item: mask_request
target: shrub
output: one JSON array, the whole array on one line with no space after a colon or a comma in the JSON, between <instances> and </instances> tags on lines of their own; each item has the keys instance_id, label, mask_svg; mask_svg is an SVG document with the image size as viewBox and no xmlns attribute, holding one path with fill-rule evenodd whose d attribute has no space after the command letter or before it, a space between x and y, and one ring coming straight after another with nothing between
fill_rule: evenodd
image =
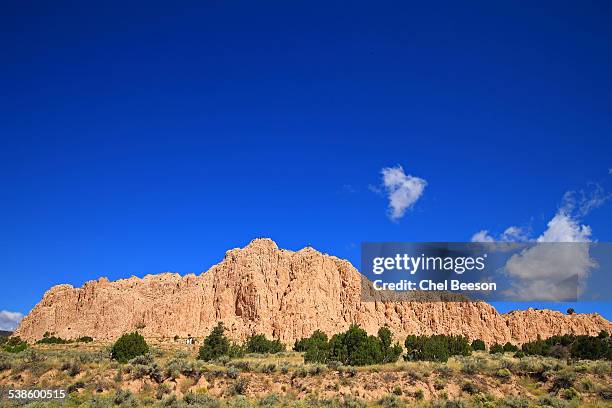
<instances>
[{"instance_id":1,"label":"shrub","mask_svg":"<svg viewBox=\"0 0 612 408\"><path fill-rule=\"evenodd\" d=\"M242 395L244 395L246 392L248 384L248 380L247 380L243 378L239 378L235 381L228 387L227 394L231 396Z\"/></svg>"},{"instance_id":2,"label":"shrub","mask_svg":"<svg viewBox=\"0 0 612 408\"><path fill-rule=\"evenodd\" d=\"M498 408L529 408L529 400L525 398L516 396L509 396L498 402Z\"/></svg>"},{"instance_id":3,"label":"shrub","mask_svg":"<svg viewBox=\"0 0 612 408\"><path fill-rule=\"evenodd\" d=\"M521 358L525 357L525 353L521 350L518 350L514 355L515 358Z\"/></svg>"},{"instance_id":4,"label":"shrub","mask_svg":"<svg viewBox=\"0 0 612 408\"><path fill-rule=\"evenodd\" d=\"M126 363L130 360L138 356L146 354L149 350L149 348L143 336L136 332L132 333L124 334L112 345L111 354L112 358L122 363Z\"/></svg>"},{"instance_id":5,"label":"shrub","mask_svg":"<svg viewBox=\"0 0 612 408\"><path fill-rule=\"evenodd\" d=\"M420 360L446 362L450 356L458 355L469 356L472 351L468 339L462 336L432 335L434 336L421 336L409 335L405 341L405 345L407 352L403 359L408 360Z\"/></svg>"},{"instance_id":6,"label":"shrub","mask_svg":"<svg viewBox=\"0 0 612 408\"><path fill-rule=\"evenodd\" d=\"M278 396L275 393L267 395L259 400L258 405L265 408L270 408L274 407L279 404L280 400Z\"/></svg>"},{"instance_id":7,"label":"shrub","mask_svg":"<svg viewBox=\"0 0 612 408\"><path fill-rule=\"evenodd\" d=\"M81 342L86 343L93 342L93 338L89 336L83 336L76 339L76 342Z\"/></svg>"},{"instance_id":8,"label":"shrub","mask_svg":"<svg viewBox=\"0 0 612 408\"><path fill-rule=\"evenodd\" d=\"M189 392L183 397L183 402L187 404L187 405L191 405L203 408L220 408L221 405L219 400L212 396L205 394L196 394Z\"/></svg>"},{"instance_id":9,"label":"shrub","mask_svg":"<svg viewBox=\"0 0 612 408\"><path fill-rule=\"evenodd\" d=\"M328 343L328 336L323 332L317 329L311 336L307 338L303 338L299 340L296 340L294 345L293 350L299 352L303 352L307 351L310 346L310 342L315 342Z\"/></svg>"},{"instance_id":10,"label":"shrub","mask_svg":"<svg viewBox=\"0 0 612 408\"><path fill-rule=\"evenodd\" d=\"M248 338L246 344L246 348L247 352L252 353L267 353L274 354L285 350L285 346L278 340L269 340L262 334L257 334L259 335L254 335Z\"/></svg>"},{"instance_id":11,"label":"shrub","mask_svg":"<svg viewBox=\"0 0 612 408\"><path fill-rule=\"evenodd\" d=\"M495 343L490 347L490 354L496 354L503 353L504 351L504 349L502 345Z\"/></svg>"},{"instance_id":12,"label":"shrub","mask_svg":"<svg viewBox=\"0 0 612 408\"><path fill-rule=\"evenodd\" d=\"M486 351L486 346L483 340L477 339L475 339L471 344L472 349L475 351Z\"/></svg>"},{"instance_id":13,"label":"shrub","mask_svg":"<svg viewBox=\"0 0 612 408\"><path fill-rule=\"evenodd\" d=\"M558 373L554 377L550 391L555 392L561 389L569 388L573 387L576 376L576 374L572 372L568 371L562 371Z\"/></svg>"},{"instance_id":14,"label":"shrub","mask_svg":"<svg viewBox=\"0 0 612 408\"><path fill-rule=\"evenodd\" d=\"M198 358L205 361L209 361L220 357L229 355L230 343L224 334L225 329L222 323L220 321L214 329L211 332L203 341L203 343L199 350Z\"/></svg>"},{"instance_id":15,"label":"shrub","mask_svg":"<svg viewBox=\"0 0 612 408\"><path fill-rule=\"evenodd\" d=\"M505 381L511 378L512 374L511 371L506 368L501 368L496 372L496 376L501 379Z\"/></svg>"},{"instance_id":16,"label":"shrub","mask_svg":"<svg viewBox=\"0 0 612 408\"><path fill-rule=\"evenodd\" d=\"M115 405L126 406L137 406L137 402L135 398L132 393L128 390L118 390L115 395L113 399L113 401Z\"/></svg>"},{"instance_id":17,"label":"shrub","mask_svg":"<svg viewBox=\"0 0 612 408\"><path fill-rule=\"evenodd\" d=\"M66 344L71 342L68 340L63 339L59 337L53 336L44 336L43 338L37 341L36 340L36 344Z\"/></svg>"},{"instance_id":18,"label":"shrub","mask_svg":"<svg viewBox=\"0 0 612 408\"><path fill-rule=\"evenodd\" d=\"M569 388L561 389L559 393L559 394L562 399L569 400L579 399L579 393L572 387Z\"/></svg>"},{"instance_id":19,"label":"shrub","mask_svg":"<svg viewBox=\"0 0 612 408\"><path fill-rule=\"evenodd\" d=\"M19 336L14 336L16 337L11 337L4 343L3 350L9 353L19 353L25 350L28 346L27 342L23 341Z\"/></svg>"},{"instance_id":20,"label":"shrub","mask_svg":"<svg viewBox=\"0 0 612 408\"><path fill-rule=\"evenodd\" d=\"M514 345L509 342L508 341L505 345L504 343L503 350L505 352L514 352L518 351L518 347Z\"/></svg>"},{"instance_id":21,"label":"shrub","mask_svg":"<svg viewBox=\"0 0 612 408\"><path fill-rule=\"evenodd\" d=\"M229 347L228 354L229 358L239 358L244 357L245 353L246 355L246 350L245 346L236 344L235 343L231 343Z\"/></svg>"},{"instance_id":22,"label":"shrub","mask_svg":"<svg viewBox=\"0 0 612 408\"><path fill-rule=\"evenodd\" d=\"M398 396L391 394L385 396L378 400L378 404L384 408L402 408L406 405L405 404Z\"/></svg>"},{"instance_id":23,"label":"shrub","mask_svg":"<svg viewBox=\"0 0 612 408\"><path fill-rule=\"evenodd\" d=\"M368 336L367 332L357 325L351 325L346 332L334 335L328 342L326 334L320 331L315 331L310 337L297 341L294 346L294 350L305 351L304 358L305 363L324 363L328 364L335 362L345 365L353 365L358 366L396 362L402 351L401 345L397 343L393 344L393 336L387 327L381 328L378 332L378 336Z\"/></svg>"},{"instance_id":24,"label":"shrub","mask_svg":"<svg viewBox=\"0 0 612 408\"><path fill-rule=\"evenodd\" d=\"M470 381L466 381L461 385L461 390L471 395L478 393L480 391L477 385Z\"/></svg>"},{"instance_id":25,"label":"shrub","mask_svg":"<svg viewBox=\"0 0 612 408\"><path fill-rule=\"evenodd\" d=\"M605 334L601 333L597 336L587 336L583 335L579 336L573 335L553 336L545 340L539 338L535 341L523 344L522 349L526 354L533 355L551 356L559 358L566 358L570 357L580 359L587 359L591 360L604 359L612 360L612 342Z\"/></svg>"},{"instance_id":26,"label":"shrub","mask_svg":"<svg viewBox=\"0 0 612 408\"><path fill-rule=\"evenodd\" d=\"M393 345L393 335L388 327L381 327L378 332L378 338L381 344L382 358L382 363L387 363L396 362L399 358L403 351L401 345L397 342Z\"/></svg>"}]
</instances>

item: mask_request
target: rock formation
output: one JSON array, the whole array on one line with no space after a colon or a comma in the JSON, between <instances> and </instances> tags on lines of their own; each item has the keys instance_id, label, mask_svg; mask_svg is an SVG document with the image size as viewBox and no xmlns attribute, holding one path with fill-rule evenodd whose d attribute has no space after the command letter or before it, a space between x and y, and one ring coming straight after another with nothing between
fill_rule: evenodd
<instances>
[{"instance_id":1,"label":"rock formation","mask_svg":"<svg viewBox=\"0 0 612 408\"><path fill-rule=\"evenodd\" d=\"M347 261L306 248L296 252L281 249L270 239L256 239L244 248L229 250L221 262L199 276L164 273L141 278L133 277L112 282L105 278L85 283L82 288L60 285L53 287L23 320L15 334L30 341L42 338L45 331L69 339L90 335L96 339L113 339L126 332L137 330L147 337L205 337L218 321L223 321L233 339L240 340L254 333L262 333L290 344L319 328L331 335L344 330L355 322L372 333L387 324L399 339L409 334L463 334L473 339L478 337L488 343L509 341L516 344L557 334L569 333L594 335L603 330L612 331L612 323L597 314L581 314L567 315L554 311L532 309L501 314L484 302L366 302L361 299L361 274Z\"/></svg>"}]
</instances>

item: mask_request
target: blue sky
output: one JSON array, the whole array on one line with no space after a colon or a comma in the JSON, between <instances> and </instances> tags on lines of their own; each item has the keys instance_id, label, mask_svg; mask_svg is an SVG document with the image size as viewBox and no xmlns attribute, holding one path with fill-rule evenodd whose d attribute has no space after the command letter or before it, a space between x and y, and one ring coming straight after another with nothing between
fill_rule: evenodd
<instances>
[{"instance_id":1,"label":"blue sky","mask_svg":"<svg viewBox=\"0 0 612 408\"><path fill-rule=\"evenodd\" d=\"M569 191L610 192L612 158L612 6L609 2L463 3L412 4L357 2L181 2L180 6L165 2L74 4L59 1L28 4L9 2L0 17L2 57L0 112L0 227L3 286L0 310L27 313L50 286L63 282L77 285L100 276L115 278L165 271L200 272L221 260L225 251L261 236L271 237L283 248L298 249L308 244L358 264L360 241L467 241L482 229L497 237L509 226L517 226L534 238L542 235ZM387 193L381 185L381 169L397 166L427 183L419 197L398 219L390 220ZM608 201L578 220L591 228L593 240L612 241L612 204ZM575 306L578 311L599 310L612 319L610 304ZM501 305L500 310L525 306Z\"/></svg>"}]
</instances>

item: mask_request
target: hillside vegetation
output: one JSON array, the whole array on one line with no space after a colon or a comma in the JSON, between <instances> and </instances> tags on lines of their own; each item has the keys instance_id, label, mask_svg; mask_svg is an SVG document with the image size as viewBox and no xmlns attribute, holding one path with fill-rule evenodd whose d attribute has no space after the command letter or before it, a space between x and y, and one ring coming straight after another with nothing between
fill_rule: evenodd
<instances>
[{"instance_id":1,"label":"hillside vegetation","mask_svg":"<svg viewBox=\"0 0 612 408\"><path fill-rule=\"evenodd\" d=\"M58 343L29 345L25 350L13 353L2 351L0 355L0 388L65 388L69 395L64 401L29 403L31 407L57 406L78 407L241 407L370 407L397 408L414 406L429 407L608 407L612 404L612 362L602 359L590 360L571 357L571 351L577 343L610 344L606 334L585 341L582 337L550 340L546 355L528 355L523 350L511 351L472 350L482 345L457 336L408 337L402 347L384 327L376 336L366 336L357 325L329 339L322 331L296 342L294 351L284 351L276 342L261 335L252 336L243 344L234 344L225 338L223 326L219 325L201 342L195 346L178 341L150 342L144 347L139 337L131 333L126 350L135 351L137 355L126 361L117 355L117 344L95 342L62 344ZM549 351L560 343L569 350L570 357L560 358ZM0 406L19 406L20 402L3 399Z\"/></svg>"}]
</instances>

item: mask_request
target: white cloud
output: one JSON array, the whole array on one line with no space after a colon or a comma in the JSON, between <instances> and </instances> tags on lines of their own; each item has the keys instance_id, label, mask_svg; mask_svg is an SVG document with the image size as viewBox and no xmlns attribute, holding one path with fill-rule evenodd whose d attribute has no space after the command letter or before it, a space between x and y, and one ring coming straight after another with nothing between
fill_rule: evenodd
<instances>
[{"instance_id":1,"label":"white cloud","mask_svg":"<svg viewBox=\"0 0 612 408\"><path fill-rule=\"evenodd\" d=\"M389 216L391 220L396 221L403 217L406 211L412 207L421 196L428 182L423 179L409 175L406 175L401 165L393 167L383 168L381 172L383 181L383 185L389 201Z\"/></svg>"},{"instance_id":2,"label":"white cloud","mask_svg":"<svg viewBox=\"0 0 612 408\"><path fill-rule=\"evenodd\" d=\"M471 238L471 242L491 243L494 242L523 242L528 241L528 237L526 232L523 228L514 226L509 226L503 233L496 237L490 234L488 230L482 230L474 234Z\"/></svg>"},{"instance_id":3,"label":"white cloud","mask_svg":"<svg viewBox=\"0 0 612 408\"><path fill-rule=\"evenodd\" d=\"M18 325L21 321L23 317L22 313L17 312L13 312L2 310L0 313L0 330L12 331L16 329Z\"/></svg>"},{"instance_id":4,"label":"white cloud","mask_svg":"<svg viewBox=\"0 0 612 408\"><path fill-rule=\"evenodd\" d=\"M496 241L494 237L490 235L488 230L481 230L473 235L471 239L471 243L472 242L491 243Z\"/></svg>"},{"instance_id":5,"label":"white cloud","mask_svg":"<svg viewBox=\"0 0 612 408\"><path fill-rule=\"evenodd\" d=\"M536 245L530 245L519 253L513 255L505 264L504 271L512 282L512 287L508 294L515 300L549 300L553 301L574 300L584 291L586 279L597 264L590 256L588 243L592 241L592 231L590 226L581 223L582 218L594 209L602 205L610 197L597 185L590 193L570 191L564 195L560 208L547 225L546 229L535 239L530 239L524 230L517 227L509 227L496 239L484 229L472 236L472 242L534 242Z\"/></svg>"}]
</instances>

